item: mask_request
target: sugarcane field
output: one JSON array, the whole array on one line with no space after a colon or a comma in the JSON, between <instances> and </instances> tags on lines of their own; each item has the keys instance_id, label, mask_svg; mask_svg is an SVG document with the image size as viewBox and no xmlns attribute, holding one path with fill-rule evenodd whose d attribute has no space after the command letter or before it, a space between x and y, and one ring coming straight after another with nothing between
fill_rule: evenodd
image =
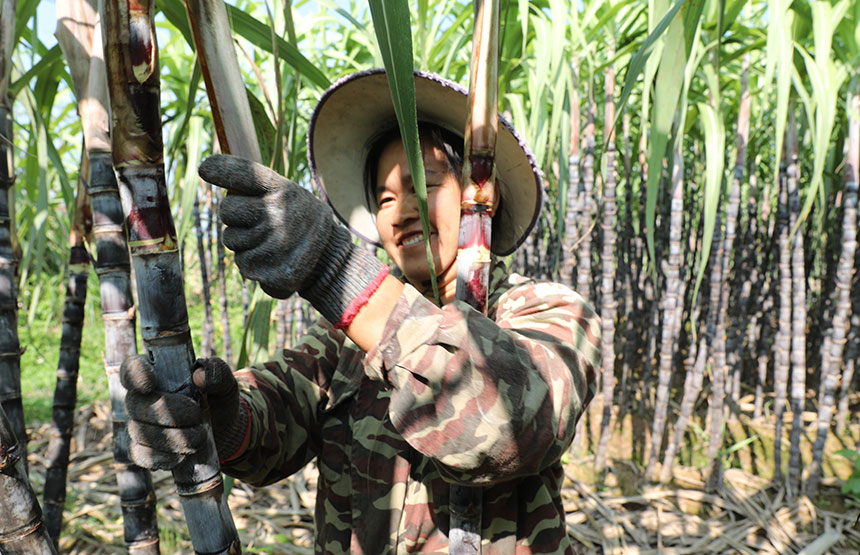
<instances>
[{"instance_id":1,"label":"sugarcane field","mask_svg":"<svg viewBox=\"0 0 860 555\"><path fill-rule=\"evenodd\" d=\"M313 553L860 554L860 255L857 245L860 168L860 0L75 0L0 0L0 353L0 553Z\"/></svg>"}]
</instances>

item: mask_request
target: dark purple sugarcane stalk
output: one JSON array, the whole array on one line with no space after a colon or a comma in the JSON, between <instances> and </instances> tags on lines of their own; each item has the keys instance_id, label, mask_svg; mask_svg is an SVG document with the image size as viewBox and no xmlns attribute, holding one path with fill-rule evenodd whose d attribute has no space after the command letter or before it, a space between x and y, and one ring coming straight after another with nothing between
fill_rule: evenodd
<instances>
[{"instance_id":1,"label":"dark purple sugarcane stalk","mask_svg":"<svg viewBox=\"0 0 860 555\"><path fill-rule=\"evenodd\" d=\"M615 119L615 105L614 101L615 81L614 65L610 64L605 71L605 100L604 129L606 160L606 169L603 181L603 218L601 222L602 239L601 252L601 294L600 299L602 367L602 390L603 402L601 422L601 433L598 445L595 467L599 473L605 468L606 454L612 429L612 412L615 387L615 350L614 345L617 304L615 297L616 266L615 259L617 207L616 202L616 178L615 163L616 157L615 138L612 124ZM615 52L612 45L609 52Z\"/></svg>"},{"instance_id":2,"label":"dark purple sugarcane stalk","mask_svg":"<svg viewBox=\"0 0 860 555\"><path fill-rule=\"evenodd\" d=\"M568 155L568 177L565 218L565 236L562 244L561 277L563 284L570 286L574 285L577 264L575 244L578 240L580 230L578 226L580 169L580 101L578 91L579 82L578 78L579 72L578 61L575 59L573 69L574 91L570 99L570 145Z\"/></svg>"},{"instance_id":3,"label":"dark purple sugarcane stalk","mask_svg":"<svg viewBox=\"0 0 860 555\"><path fill-rule=\"evenodd\" d=\"M200 348L202 357L207 358L215 356L214 324L211 303L210 270L211 264L207 262L207 249L204 243L204 232L200 216L199 201L199 196L195 195L193 207L193 223L197 238L197 247L200 269L204 314L201 344Z\"/></svg>"},{"instance_id":4,"label":"dark purple sugarcane stalk","mask_svg":"<svg viewBox=\"0 0 860 555\"><path fill-rule=\"evenodd\" d=\"M844 191L841 248L836 271L834 302L835 306L831 327L832 333L832 341L824 343L829 349L822 353L821 378L823 385L823 394L818 411L817 435L813 447L813 455L806 487L806 494L814 499L817 494L822 476L822 466L825 443L828 437L836 401L835 397L839 376L843 363L844 349L851 326L851 290L857 244L858 163L860 156L860 135L855 117L849 119L849 133L846 141L847 159L843 173ZM849 102L855 99L855 107L860 107L860 97L852 94ZM846 378L843 387L851 381L852 375Z\"/></svg>"},{"instance_id":5,"label":"dark purple sugarcane stalk","mask_svg":"<svg viewBox=\"0 0 860 555\"><path fill-rule=\"evenodd\" d=\"M105 2L102 21L112 120L111 133L112 156L120 188L120 194L137 286L141 336L148 349L157 377L159 389L194 396L198 394L191 381L191 366L195 359L190 333L178 245L168 200L164 166L161 122L159 62L154 23L154 2L150 0L116 0ZM214 443L207 421L208 440L200 452L188 457L172 471L195 551L199 553L235 553L241 550L238 535L227 502Z\"/></svg>"},{"instance_id":6,"label":"dark purple sugarcane stalk","mask_svg":"<svg viewBox=\"0 0 860 555\"><path fill-rule=\"evenodd\" d=\"M19 442L4 411L0 405L0 543L3 553L27 555L53 554L57 553L43 523L42 514L37 498L29 482L24 462L27 452Z\"/></svg>"},{"instance_id":7,"label":"dark purple sugarcane stalk","mask_svg":"<svg viewBox=\"0 0 860 555\"><path fill-rule=\"evenodd\" d=\"M17 302L17 281L19 252L14 234L14 185L15 179L13 157L13 111L8 94L11 69L11 56L14 45L16 0L1 0L3 17L0 21L0 403L8 418L23 451L27 451L27 439L21 397L20 374L20 345L18 335ZM26 475L26 457L24 457L24 467Z\"/></svg>"},{"instance_id":8,"label":"dark purple sugarcane stalk","mask_svg":"<svg viewBox=\"0 0 860 555\"><path fill-rule=\"evenodd\" d=\"M672 186L669 229L669 245L666 270L665 294L663 302L663 311L662 330L658 364L658 381L652 427L650 453L645 475L652 481L657 478L657 463L660 454L667 417L675 354L678 342L679 325L678 310L683 303L680 274L682 259L681 241L682 237L684 212L683 197L684 171L683 158L680 146L677 141L673 150L672 169Z\"/></svg>"},{"instance_id":9,"label":"dark purple sugarcane stalk","mask_svg":"<svg viewBox=\"0 0 860 555\"><path fill-rule=\"evenodd\" d=\"M790 448L789 452L787 497L792 500L799 492L801 471L800 440L803 429L802 415L805 407L806 391L806 321L807 317L806 302L806 281L803 234L798 223L801 208L798 188L799 174L797 123L790 105L787 135L787 143L789 158L787 172L787 187L789 207L789 219L791 234L791 285L792 302L790 359L791 363L791 384L790 393L792 416L792 428L790 434Z\"/></svg>"},{"instance_id":10,"label":"dark purple sugarcane stalk","mask_svg":"<svg viewBox=\"0 0 860 555\"><path fill-rule=\"evenodd\" d=\"M213 207L213 212L215 216L215 234L217 267L217 278L219 293L219 304L222 328L222 340L224 359L232 369L233 367L233 360L232 341L228 308L225 255L225 250L222 239L220 213L217 205L220 204L223 194L220 189L216 189L215 198L216 207Z\"/></svg>"},{"instance_id":11,"label":"dark purple sugarcane stalk","mask_svg":"<svg viewBox=\"0 0 860 555\"><path fill-rule=\"evenodd\" d=\"M818 492L821 478L824 447L829 434L835 404L835 396L839 374L843 361L843 350L850 326L849 320L851 305L851 286L854 260L857 244L857 182L853 180L853 170L848 163L844 176L844 205L841 248L836 275L835 309L832 324L832 341L824 344L830 348L822 354L821 377L823 384L823 397L818 409L817 433L813 448L808 480L806 484L806 494L814 499Z\"/></svg>"},{"instance_id":12,"label":"dark purple sugarcane stalk","mask_svg":"<svg viewBox=\"0 0 860 555\"><path fill-rule=\"evenodd\" d=\"M855 309L851 316L845 355L845 368L842 374L837 416L837 433L842 434L845 429L849 413L849 398L853 390L854 371L858 342L858 323L860 323L860 316ZM860 119L856 116L860 111L860 90L855 87L850 96L850 101L852 109L849 113L849 129L847 141L847 157L846 178L854 182L855 186L860 186ZM855 262L858 254L855 250ZM857 230L853 230L856 238Z\"/></svg>"},{"instance_id":13,"label":"dark purple sugarcane stalk","mask_svg":"<svg viewBox=\"0 0 860 555\"><path fill-rule=\"evenodd\" d=\"M84 241L91 234L92 222L90 205L86 192L85 177L88 173L87 157L84 152L80 166L74 215L69 239L70 249L67 284L62 321L62 329L54 394L50 438L46 456L47 462L43 497L46 529L54 545L58 546L63 520L63 512L66 496L67 475L77 396L77 381L79 368L81 344L90 260Z\"/></svg>"},{"instance_id":14,"label":"dark purple sugarcane stalk","mask_svg":"<svg viewBox=\"0 0 860 555\"><path fill-rule=\"evenodd\" d=\"M118 372L123 359L137 353L134 300L131 291L130 263L119 194L111 160L107 93L99 11L92 0L78 0L58 4L58 40L66 54L78 98L78 111L81 118L89 172L84 180L92 212L92 243L94 247L93 266L99 280L105 343L104 362L110 396L113 438L112 447L123 520L125 546L132 555L159 554L159 535L155 511L156 499L149 471L131 463L128 451L127 417L124 406L125 390L119 380Z\"/></svg>"},{"instance_id":15,"label":"dark purple sugarcane stalk","mask_svg":"<svg viewBox=\"0 0 860 555\"><path fill-rule=\"evenodd\" d=\"M787 183L783 168L781 168L779 183L778 204L776 222L776 233L778 237L778 248L779 256L777 264L778 284L775 295L779 301L778 306L777 327L774 343L774 389L775 396L773 408L775 419L775 432L773 449L774 469L774 481L778 483L783 479L782 459L783 419L786 406L790 357L791 327L791 254L789 246L789 227Z\"/></svg>"},{"instance_id":16,"label":"dark purple sugarcane stalk","mask_svg":"<svg viewBox=\"0 0 860 555\"><path fill-rule=\"evenodd\" d=\"M744 67L741 86L741 96L737 124L737 152L733 177L727 205L726 226L723 272L723 286L724 310L729 311L729 297L731 285L730 276L730 260L742 261L733 255L734 242L738 225L738 217L741 199L741 185L743 181L746 158L746 148L749 136L751 97L748 87L749 55L744 57ZM734 419L738 410L737 406L740 398L740 375L742 371L742 351L739 338L743 337L746 326L746 302L749 297L741 295L736 312L743 315L733 319L734 325L727 332L726 345L728 378L727 389L731 397L730 418Z\"/></svg>"}]
</instances>

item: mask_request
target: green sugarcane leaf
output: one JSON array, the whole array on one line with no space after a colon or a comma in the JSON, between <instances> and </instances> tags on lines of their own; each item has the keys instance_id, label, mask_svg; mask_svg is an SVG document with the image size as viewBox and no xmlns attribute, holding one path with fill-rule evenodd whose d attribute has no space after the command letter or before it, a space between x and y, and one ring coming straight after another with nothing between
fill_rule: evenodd
<instances>
[{"instance_id":1,"label":"green sugarcane leaf","mask_svg":"<svg viewBox=\"0 0 860 555\"><path fill-rule=\"evenodd\" d=\"M187 43L194 52L195 46L186 8L181 0L156 0L156 7L163 13L165 17L182 35Z\"/></svg>"},{"instance_id":2,"label":"green sugarcane leaf","mask_svg":"<svg viewBox=\"0 0 860 555\"><path fill-rule=\"evenodd\" d=\"M654 29L646 38L638 50L631 59L627 69L616 109L616 115L611 129L615 129L618 119L623 112L627 102L633 90L635 83L644 70L647 62L661 38L675 18L685 0L678 0L661 19ZM650 83L646 82L644 86L649 87Z\"/></svg>"},{"instance_id":3,"label":"green sugarcane leaf","mask_svg":"<svg viewBox=\"0 0 860 555\"><path fill-rule=\"evenodd\" d=\"M240 351L237 363L237 368L243 368L257 361L266 360L268 356L268 346L270 331L271 312L275 301L263 292L262 288L257 287L254 292L249 311L248 321L243 333Z\"/></svg>"},{"instance_id":4,"label":"green sugarcane leaf","mask_svg":"<svg viewBox=\"0 0 860 555\"><path fill-rule=\"evenodd\" d=\"M195 60L190 79L185 109L179 124L172 136L168 148L166 149L169 158L174 159L177 151L183 140L186 135L189 122L192 116L194 108L197 106L196 97L202 75L199 63Z\"/></svg>"},{"instance_id":5,"label":"green sugarcane leaf","mask_svg":"<svg viewBox=\"0 0 860 555\"><path fill-rule=\"evenodd\" d=\"M386 70L395 111L413 181L413 187L417 200L424 238L425 251L431 276L436 276L436 271L429 239L430 235L425 173L419 139L414 84L414 73L412 53L411 25L408 0L370 0L369 4L380 51ZM440 303L436 279L430 279L437 304Z\"/></svg>"},{"instance_id":6,"label":"green sugarcane leaf","mask_svg":"<svg viewBox=\"0 0 860 555\"><path fill-rule=\"evenodd\" d=\"M267 161L272 160L273 153L277 147L275 128L271 121L263 104L246 85L246 92L258 142L262 160ZM279 173L283 173L283 168L275 168Z\"/></svg>"},{"instance_id":7,"label":"green sugarcane leaf","mask_svg":"<svg viewBox=\"0 0 860 555\"><path fill-rule=\"evenodd\" d=\"M232 30L238 35L244 38L259 48L269 53L274 53L275 48L273 44L271 28L233 5L225 3ZM275 38L278 57L300 72L311 84L323 89L328 88L330 82L327 76L315 65L302 55L296 47L290 44L277 34ZM168 21L179 29L193 50L194 46L186 11L181 0L156 0L156 5L164 14Z\"/></svg>"},{"instance_id":8,"label":"green sugarcane leaf","mask_svg":"<svg viewBox=\"0 0 860 555\"><path fill-rule=\"evenodd\" d=\"M811 211L817 195L823 198L824 190L824 170L829 150L830 139L836 119L839 90L848 77L847 70L841 65L836 66L831 56L832 34L848 11L848 0L843 0L834 6L827 3L817 2L811 5L815 53L814 59L804 48L797 48L804 60L813 91L815 114L813 137L813 170L803 207L791 234L796 233Z\"/></svg>"},{"instance_id":9,"label":"green sugarcane leaf","mask_svg":"<svg viewBox=\"0 0 860 555\"><path fill-rule=\"evenodd\" d=\"M180 195L180 216L176 230L178 243L183 244L192 226L193 207L200 184L200 180L197 171L200 161L202 130L202 118L194 116L189 120L187 130L181 143L185 148L185 171L181 182Z\"/></svg>"},{"instance_id":10,"label":"green sugarcane leaf","mask_svg":"<svg viewBox=\"0 0 860 555\"><path fill-rule=\"evenodd\" d=\"M793 49L792 44L791 29L793 21L793 12L789 10L790 0L769 0L769 11L772 15L768 28L767 59L765 71L765 83L769 83L775 70L777 83L777 94L775 132L775 139L776 147L774 152L775 158L773 165L773 181L778 183L779 175L779 170L787 121L793 61L792 56Z\"/></svg>"},{"instance_id":11,"label":"green sugarcane leaf","mask_svg":"<svg viewBox=\"0 0 860 555\"><path fill-rule=\"evenodd\" d=\"M42 56L40 60L10 85L9 90L10 96L14 99L21 90L29 85L31 80L44 74L53 74L58 72L58 66L63 65L63 56L59 45L55 45Z\"/></svg>"},{"instance_id":12,"label":"green sugarcane leaf","mask_svg":"<svg viewBox=\"0 0 860 555\"><path fill-rule=\"evenodd\" d=\"M28 24L36 14L40 0L27 0L17 2L17 7L15 11L16 24L15 25L15 34L12 46L16 45L25 31L28 30Z\"/></svg>"},{"instance_id":13,"label":"green sugarcane leaf","mask_svg":"<svg viewBox=\"0 0 860 555\"><path fill-rule=\"evenodd\" d=\"M272 36L271 29L250 15L231 5L226 4L232 28L238 34L253 44L269 53L273 53ZM315 65L302 55L298 49L276 34L275 38L277 45L278 56L295 69L311 83L323 89L328 88L331 83L327 76Z\"/></svg>"}]
</instances>

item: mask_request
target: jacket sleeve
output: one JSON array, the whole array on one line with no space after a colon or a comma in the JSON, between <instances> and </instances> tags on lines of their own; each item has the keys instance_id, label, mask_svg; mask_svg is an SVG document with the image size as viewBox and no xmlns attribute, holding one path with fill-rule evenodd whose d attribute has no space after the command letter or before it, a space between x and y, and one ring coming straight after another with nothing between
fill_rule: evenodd
<instances>
[{"instance_id":1,"label":"jacket sleeve","mask_svg":"<svg viewBox=\"0 0 860 555\"><path fill-rule=\"evenodd\" d=\"M381 343L365 358L365 373L389 383L392 389L389 415L395 428L418 451L435 460L446 480L466 484L488 484L538 472L557 461L571 444L577 421L596 389L596 370L600 365L600 328L598 316L578 294L561 284L528 282L512 287L500 297L492 320L459 301L440 309L407 285L386 326Z\"/></svg>"},{"instance_id":2,"label":"jacket sleeve","mask_svg":"<svg viewBox=\"0 0 860 555\"><path fill-rule=\"evenodd\" d=\"M310 329L295 348L281 351L273 360L235 372L240 390L240 398L249 412L249 426L237 454L222 462L222 470L229 475L256 486L269 484L292 474L300 469L317 455L320 447L320 416L328 400L331 381L338 364L344 336L339 332L334 332L324 320Z\"/></svg>"}]
</instances>

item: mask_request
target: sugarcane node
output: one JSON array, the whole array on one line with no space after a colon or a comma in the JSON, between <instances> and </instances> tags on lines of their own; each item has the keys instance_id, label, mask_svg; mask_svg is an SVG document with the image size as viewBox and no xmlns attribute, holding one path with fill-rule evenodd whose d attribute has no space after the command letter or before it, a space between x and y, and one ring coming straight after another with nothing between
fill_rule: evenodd
<instances>
[{"instance_id":1,"label":"sugarcane node","mask_svg":"<svg viewBox=\"0 0 860 555\"><path fill-rule=\"evenodd\" d=\"M492 202L478 202L473 195L472 198L461 201L461 217L464 215L482 215L486 214L492 216L493 208Z\"/></svg>"},{"instance_id":2,"label":"sugarcane node","mask_svg":"<svg viewBox=\"0 0 860 555\"><path fill-rule=\"evenodd\" d=\"M176 482L177 490L177 494L183 497L192 497L207 492L214 494L214 498L219 498L223 489L223 480L219 471L209 479L198 482L190 482L182 484Z\"/></svg>"},{"instance_id":3,"label":"sugarcane node","mask_svg":"<svg viewBox=\"0 0 860 555\"><path fill-rule=\"evenodd\" d=\"M493 174L494 166L494 158L492 154L476 153L469 154L470 170L471 168L470 177L472 182L478 187L479 191L484 189L484 186L490 181Z\"/></svg>"}]
</instances>

